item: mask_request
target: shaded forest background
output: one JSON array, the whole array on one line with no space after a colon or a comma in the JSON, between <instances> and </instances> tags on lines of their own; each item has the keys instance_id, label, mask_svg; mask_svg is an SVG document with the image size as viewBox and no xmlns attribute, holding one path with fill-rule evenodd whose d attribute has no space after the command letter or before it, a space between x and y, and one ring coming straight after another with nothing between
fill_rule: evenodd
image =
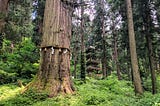
<instances>
[{"instance_id":1,"label":"shaded forest background","mask_svg":"<svg viewBox=\"0 0 160 106\"><path fill-rule=\"evenodd\" d=\"M0 105L5 106L13 105L18 106L28 105L43 106L43 104L68 106L98 105L106 106L109 105L116 105L150 106L159 106L160 104L160 52L160 25L159 27L160 19L160 1L156 0L136 0L132 1L132 7L134 28L138 66L141 83L144 93L140 96L135 96L133 91L140 93L135 88L135 83L132 66L128 32L127 3L123 0L81 0L69 2L65 0L60 1L72 7L72 33L70 51L71 49L71 56L70 60L71 64L70 71L73 82L77 93L66 96L59 96L52 99L48 99L48 93L41 93L31 90L23 94L19 93L27 84L33 80L36 74L39 69L41 45L43 31L43 27L45 4L45 0L9 0L5 11L3 8L2 0L0 2L0 90L0 101L3 101ZM11 97L7 96L5 89L12 93Z\"/></svg>"}]
</instances>

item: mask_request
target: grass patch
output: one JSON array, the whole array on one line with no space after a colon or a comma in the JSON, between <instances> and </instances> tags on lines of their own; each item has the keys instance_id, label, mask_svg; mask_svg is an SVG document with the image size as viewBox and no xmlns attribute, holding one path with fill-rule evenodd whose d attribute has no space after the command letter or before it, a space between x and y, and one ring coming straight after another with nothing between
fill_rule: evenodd
<instances>
[{"instance_id":1,"label":"grass patch","mask_svg":"<svg viewBox=\"0 0 160 106\"><path fill-rule=\"evenodd\" d=\"M2 101L3 99L3 101L11 98L16 96L18 93L19 95L19 93L22 88L21 88L14 84L7 84L3 85L0 85L0 101Z\"/></svg>"}]
</instances>

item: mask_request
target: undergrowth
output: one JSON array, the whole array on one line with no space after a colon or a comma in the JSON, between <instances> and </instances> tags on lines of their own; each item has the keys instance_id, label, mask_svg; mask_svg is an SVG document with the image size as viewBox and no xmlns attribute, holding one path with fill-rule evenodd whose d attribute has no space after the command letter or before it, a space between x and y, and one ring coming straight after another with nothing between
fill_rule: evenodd
<instances>
[{"instance_id":1,"label":"undergrowth","mask_svg":"<svg viewBox=\"0 0 160 106\"><path fill-rule=\"evenodd\" d=\"M118 81L116 77L116 76L113 75L103 80L98 80L90 78L86 79L86 83L81 82L80 80L74 80L75 88L76 90L75 94L71 95L60 95L56 97L52 98L48 98L48 95L45 93L38 93L33 91L35 90L31 90L24 94L20 94L19 91L22 90L18 87L13 85L6 85L0 86L0 91L3 89L3 92L0 92L0 102L0 106L160 106L160 94L153 95L149 92L145 92L144 95L140 96L135 96L133 87L131 82L122 80L123 81ZM14 95L11 95L4 99L3 97L8 94L5 90L9 92L14 91ZM5 89L3 88L5 87L7 88Z\"/></svg>"}]
</instances>

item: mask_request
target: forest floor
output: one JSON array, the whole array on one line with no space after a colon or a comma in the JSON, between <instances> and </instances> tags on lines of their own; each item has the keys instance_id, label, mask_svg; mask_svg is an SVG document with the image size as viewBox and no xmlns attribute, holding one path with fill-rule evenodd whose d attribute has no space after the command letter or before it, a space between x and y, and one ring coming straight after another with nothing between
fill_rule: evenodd
<instances>
[{"instance_id":1,"label":"forest floor","mask_svg":"<svg viewBox=\"0 0 160 106\"><path fill-rule=\"evenodd\" d=\"M54 98L47 98L46 94L38 94L32 91L27 92L29 93L24 94L20 94L20 93L23 88L18 87L17 84L9 84L1 85L0 88L0 106L160 106L160 94L153 95L149 92L145 92L144 95L139 96L135 96L134 90L131 82L122 80L123 81L118 81L116 77L116 76L113 75L104 80L100 80L91 78L87 78L85 83L84 83L79 80L74 80L74 83L76 91L75 94L71 95L60 95Z\"/></svg>"}]
</instances>

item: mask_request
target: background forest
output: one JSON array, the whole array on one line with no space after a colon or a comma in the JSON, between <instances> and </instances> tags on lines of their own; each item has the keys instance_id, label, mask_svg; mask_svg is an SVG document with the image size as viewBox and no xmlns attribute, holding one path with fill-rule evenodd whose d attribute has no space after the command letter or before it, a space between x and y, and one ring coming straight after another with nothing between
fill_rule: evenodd
<instances>
[{"instance_id":1,"label":"background forest","mask_svg":"<svg viewBox=\"0 0 160 106\"><path fill-rule=\"evenodd\" d=\"M44 64L40 64L43 59L43 51L48 51L51 47L42 48L41 45L45 43L44 36L46 33L46 20L45 15L48 13L45 10L50 14L46 4L56 0L0 0L0 106L84 106L88 105L97 106L160 106L160 23L160 0L130 0L109 0L57 0L62 3L66 10L70 10L70 14L63 17L71 17L71 25L72 23L71 31L70 46L69 50L65 48L61 48L63 53L68 50L70 58L70 68L69 77L71 77L71 81L67 86L71 86L73 93L66 95L67 91L65 91L53 96L46 91L42 92L32 89L28 89L30 82L35 82L38 72ZM56 53L56 48L51 48L52 54ZM64 73L60 73L60 77L63 76ZM135 41L136 46L133 47Z\"/></svg>"}]
</instances>

